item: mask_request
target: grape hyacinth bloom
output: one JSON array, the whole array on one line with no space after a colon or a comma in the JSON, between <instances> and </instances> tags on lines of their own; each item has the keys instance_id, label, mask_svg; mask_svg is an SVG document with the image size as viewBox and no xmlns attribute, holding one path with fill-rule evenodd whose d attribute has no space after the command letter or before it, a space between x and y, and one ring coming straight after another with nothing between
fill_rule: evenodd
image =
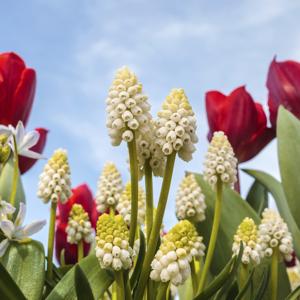
<instances>
[{"instance_id":1,"label":"grape hyacinth bloom","mask_svg":"<svg viewBox=\"0 0 300 300\"><path fill-rule=\"evenodd\" d=\"M114 209L118 203L121 194L123 189L122 180L121 175L114 163L108 161L105 165L102 173L98 181L98 187L95 200L97 205L97 211L100 213L104 213L110 208Z\"/></svg>"},{"instance_id":2,"label":"grape hyacinth bloom","mask_svg":"<svg viewBox=\"0 0 300 300\"><path fill-rule=\"evenodd\" d=\"M168 282L176 286L183 284L191 273L190 264L193 258L198 258L204 256L205 245L202 242L203 238L199 236L194 226L188 220L183 220L178 223L162 238L162 242L151 264L152 270L150 274L150 278L155 281Z\"/></svg>"},{"instance_id":3,"label":"grape hyacinth bloom","mask_svg":"<svg viewBox=\"0 0 300 300\"><path fill-rule=\"evenodd\" d=\"M192 158L192 154L196 149L194 145L198 140L196 133L196 128L197 128L195 115L185 94L183 89L172 89L170 93L166 98L162 106L162 110L158 111L158 118L156 121L156 142L160 147L165 156L171 155L174 151L178 153L179 157L186 161L190 161Z\"/></svg>"},{"instance_id":4,"label":"grape hyacinth bloom","mask_svg":"<svg viewBox=\"0 0 300 300\"><path fill-rule=\"evenodd\" d=\"M77 244L81 241L84 240L84 242L88 243L92 243L94 235L94 231L92 227L91 223L89 219L88 213L86 212L81 204L74 204L72 207L69 217L68 224L66 228L67 238L67 242L71 244Z\"/></svg>"},{"instance_id":5,"label":"grape hyacinth bloom","mask_svg":"<svg viewBox=\"0 0 300 300\"><path fill-rule=\"evenodd\" d=\"M222 131L214 132L214 133L207 152L206 157L204 164L204 178L211 186L215 186L218 180L224 183L232 186L237 180L237 160L234 153L232 148L228 140L226 135Z\"/></svg>"},{"instance_id":6,"label":"grape hyacinth bloom","mask_svg":"<svg viewBox=\"0 0 300 300\"><path fill-rule=\"evenodd\" d=\"M111 269L115 271L126 270L131 268L133 261L134 253L132 249L129 245L129 231L125 222L121 215L112 216L107 214L104 214L99 217L97 224L96 243L96 257L98 258L101 268L107 269Z\"/></svg>"},{"instance_id":7,"label":"grape hyacinth bloom","mask_svg":"<svg viewBox=\"0 0 300 300\"><path fill-rule=\"evenodd\" d=\"M205 201L205 197L201 190L201 189L196 180L194 174L188 174L182 181L179 186L176 197L176 215L179 220L187 219L191 221L197 222L205 220L205 212L206 206Z\"/></svg>"},{"instance_id":8,"label":"grape hyacinth bloom","mask_svg":"<svg viewBox=\"0 0 300 300\"><path fill-rule=\"evenodd\" d=\"M10 241L13 241L21 243L25 243L32 240L28 237L39 231L43 228L46 223L46 220L40 221L36 221L24 226L23 223L25 218L26 210L26 205L21 202L20 205L18 214L14 222L10 220L6 219L7 220L1 220L0 224L0 228L2 231L5 237L0 244L0 258L4 255L9 245Z\"/></svg>"},{"instance_id":9,"label":"grape hyacinth bloom","mask_svg":"<svg viewBox=\"0 0 300 300\"><path fill-rule=\"evenodd\" d=\"M125 222L128 226L130 225L131 217L131 184L132 183L128 182L125 187L125 188L120 197L119 202L116 208L116 209L123 217ZM139 185L138 200L138 225L142 225L145 223L146 205L146 198L145 193L142 187L140 186Z\"/></svg>"},{"instance_id":10,"label":"grape hyacinth bloom","mask_svg":"<svg viewBox=\"0 0 300 300\"><path fill-rule=\"evenodd\" d=\"M40 178L37 196L41 198L44 203L51 201L57 203L59 200L61 203L65 203L71 195L71 190L70 171L67 154L67 150L59 149L54 152L54 153L45 166Z\"/></svg>"},{"instance_id":11,"label":"grape hyacinth bloom","mask_svg":"<svg viewBox=\"0 0 300 300\"><path fill-rule=\"evenodd\" d=\"M261 241L261 245L263 250L266 257L271 257L273 253L275 248L278 248L280 253L286 261L291 261L293 257L292 258L293 248L293 241L292 236L289 230L287 225L278 213L266 207L262 214L262 220L259 226L259 234Z\"/></svg>"},{"instance_id":12,"label":"grape hyacinth bloom","mask_svg":"<svg viewBox=\"0 0 300 300\"><path fill-rule=\"evenodd\" d=\"M150 112L150 107L147 96L142 93L142 85L138 80L137 76L127 67L123 67L116 71L115 78L109 90L108 97L106 101L107 106L106 110L108 114L106 125L108 129L112 145L117 146L123 141L128 142L132 142L135 133L137 138L143 129L148 123L151 118Z\"/></svg>"},{"instance_id":13,"label":"grape hyacinth bloom","mask_svg":"<svg viewBox=\"0 0 300 300\"><path fill-rule=\"evenodd\" d=\"M263 257L263 253L258 232L257 227L252 218L246 217L238 227L236 234L234 236L234 240L232 248L233 256L238 256L240 248L240 243L244 244L243 245L242 263L247 265L252 262L256 265L260 263L260 262Z\"/></svg>"}]
</instances>

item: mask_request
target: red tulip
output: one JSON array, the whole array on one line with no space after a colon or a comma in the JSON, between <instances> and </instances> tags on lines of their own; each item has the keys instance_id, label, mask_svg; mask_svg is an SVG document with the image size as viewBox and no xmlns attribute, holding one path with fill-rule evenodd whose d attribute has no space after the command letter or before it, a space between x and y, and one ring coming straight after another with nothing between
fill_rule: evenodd
<instances>
[{"instance_id":1,"label":"red tulip","mask_svg":"<svg viewBox=\"0 0 300 300\"><path fill-rule=\"evenodd\" d=\"M88 214L93 227L95 229L98 215L95 202L93 198L92 193L89 188L85 183L71 190L73 194L65 204L58 203L57 224L56 233L55 237L56 243L56 258L60 263L60 255L62 250L65 249L65 260L66 264L73 264L77 262L77 245L72 245L67 242L67 236L65 232L66 227L68 222L69 214L74 203L82 205L85 210ZM86 256L90 248L90 244L84 243L84 252Z\"/></svg>"},{"instance_id":2,"label":"red tulip","mask_svg":"<svg viewBox=\"0 0 300 300\"><path fill-rule=\"evenodd\" d=\"M38 133L39 131L40 136L38 141L37 144L30 149L38 153L42 153L46 143L46 141L48 130L43 128L37 128L35 129ZM26 172L35 164L36 160L34 159L28 158L23 156L19 156L19 166L21 174L25 173Z\"/></svg>"},{"instance_id":3,"label":"red tulip","mask_svg":"<svg viewBox=\"0 0 300 300\"><path fill-rule=\"evenodd\" d=\"M293 113L296 117L300 118L300 63L294 61L276 62L275 57L269 68L267 80L266 84L269 92L269 98L268 103L270 111L270 119L273 127L276 127L277 114L279 105L283 105L287 109Z\"/></svg>"},{"instance_id":4,"label":"red tulip","mask_svg":"<svg viewBox=\"0 0 300 300\"><path fill-rule=\"evenodd\" d=\"M214 131L223 131L227 135L230 142L240 163L249 160L255 156L274 138L275 134L273 130L267 127L267 120L261 104L255 103L252 97L246 90L244 86L242 86L234 90L227 96L217 91L211 91L206 93L206 108L209 127L208 139L211 139Z\"/></svg>"}]
</instances>

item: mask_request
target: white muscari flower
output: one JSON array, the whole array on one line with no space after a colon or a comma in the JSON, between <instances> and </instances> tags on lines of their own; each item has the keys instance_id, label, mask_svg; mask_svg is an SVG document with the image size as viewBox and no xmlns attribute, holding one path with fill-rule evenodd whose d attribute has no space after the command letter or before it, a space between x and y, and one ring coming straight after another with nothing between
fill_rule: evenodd
<instances>
[{"instance_id":1,"label":"white muscari flower","mask_svg":"<svg viewBox=\"0 0 300 300\"><path fill-rule=\"evenodd\" d=\"M16 210L14 206L13 206L8 202L4 200L0 200L0 221L6 219L8 215L12 215L15 211Z\"/></svg>"},{"instance_id":2,"label":"white muscari flower","mask_svg":"<svg viewBox=\"0 0 300 300\"><path fill-rule=\"evenodd\" d=\"M36 131L34 130L26 133L25 130L23 123L19 121L16 127L16 128L11 125L8 126L0 125L0 135L5 135L7 136L9 140L8 142L12 150L19 155L26 157L35 159L39 159L42 158L42 155L38 153L31 150L29 149L32 147L38 142L40 134Z\"/></svg>"},{"instance_id":3,"label":"white muscari flower","mask_svg":"<svg viewBox=\"0 0 300 300\"><path fill-rule=\"evenodd\" d=\"M192 221L197 222L205 220L205 212L206 206L205 201L205 197L201 190L200 186L198 185L196 180L194 174L189 174L181 182L177 191L176 198L176 215L179 220L187 219Z\"/></svg>"},{"instance_id":4,"label":"white muscari flower","mask_svg":"<svg viewBox=\"0 0 300 300\"><path fill-rule=\"evenodd\" d=\"M228 184L232 186L237 180L237 160L233 151L233 149L228 140L227 136L222 131L214 132L214 133L207 152L204 163L204 178L209 184L213 186L217 183L218 179L222 182Z\"/></svg>"},{"instance_id":5,"label":"white muscari flower","mask_svg":"<svg viewBox=\"0 0 300 300\"><path fill-rule=\"evenodd\" d=\"M265 256L269 257L273 255L274 248L278 248L279 251L286 261L292 261L293 245L293 241L292 236L289 230L287 225L278 213L266 207L262 214L262 220L259 226L259 234L261 241L261 245L263 249Z\"/></svg>"},{"instance_id":6,"label":"white muscari flower","mask_svg":"<svg viewBox=\"0 0 300 300\"><path fill-rule=\"evenodd\" d=\"M41 221L36 221L31 223L26 226L22 225L25 217L26 211L26 205L21 202L20 205L18 214L14 222L10 220L2 220L0 223L0 227L5 237L5 239L1 241L0 246L0 258L4 255L8 247L10 242L13 241L21 243L29 242L30 240L29 236L30 236L42 229L46 222L45 220Z\"/></svg>"},{"instance_id":7,"label":"white muscari flower","mask_svg":"<svg viewBox=\"0 0 300 300\"><path fill-rule=\"evenodd\" d=\"M128 182L125 187L120 197L118 205L116 206L116 210L122 215L127 225L130 225L131 217L131 184L132 183ZM138 217L137 221L139 225L143 225L145 221L146 205L146 198L145 193L142 187L140 186L139 185L138 192Z\"/></svg>"},{"instance_id":8,"label":"white muscari flower","mask_svg":"<svg viewBox=\"0 0 300 300\"><path fill-rule=\"evenodd\" d=\"M171 154L175 151L178 152L179 157L186 161L190 161L192 158L192 154L196 149L194 145L198 140L196 133L196 118L183 89L172 89L170 93L166 98L162 106L162 110L158 112L158 118L156 121L156 143L160 146L163 153L167 156Z\"/></svg>"},{"instance_id":9,"label":"white muscari flower","mask_svg":"<svg viewBox=\"0 0 300 300\"><path fill-rule=\"evenodd\" d=\"M238 227L236 234L234 236L234 240L232 248L233 256L238 256L240 248L240 244L242 241L243 247L242 263L246 264L250 264L252 261L255 265L259 264L264 255L263 250L262 252L261 242L257 232L257 227L252 218L246 217Z\"/></svg>"},{"instance_id":10,"label":"white muscari flower","mask_svg":"<svg viewBox=\"0 0 300 300\"><path fill-rule=\"evenodd\" d=\"M202 242L203 238L199 236L194 226L188 220L183 220L176 224L167 234L162 237L162 242L151 264L152 270L150 274L150 278L155 281L168 282L176 286L183 284L190 274L191 273L190 264L193 258L198 258L204 256L205 246Z\"/></svg>"},{"instance_id":11,"label":"white muscari flower","mask_svg":"<svg viewBox=\"0 0 300 300\"><path fill-rule=\"evenodd\" d=\"M105 211L110 208L115 208L118 202L123 189L123 187L121 175L114 163L108 161L105 165L102 173L99 178L98 183L98 187L95 200L97 205L97 211L101 213L107 212Z\"/></svg>"},{"instance_id":12,"label":"white muscari flower","mask_svg":"<svg viewBox=\"0 0 300 300\"><path fill-rule=\"evenodd\" d=\"M154 176L162 177L164 173L166 161L166 158L162 151L160 146L156 142L155 133L157 129L155 121L151 119L148 123L144 128L137 140L137 151L139 168L140 174L141 179L144 174L144 167L146 160L148 160Z\"/></svg>"},{"instance_id":13,"label":"white muscari flower","mask_svg":"<svg viewBox=\"0 0 300 300\"><path fill-rule=\"evenodd\" d=\"M111 269L115 271L126 270L131 268L133 263L134 251L129 245L129 231L125 222L121 215L112 216L107 214L102 214L99 218L97 222L96 245L95 250L96 256L100 264L101 268L106 269Z\"/></svg>"},{"instance_id":14,"label":"white muscari flower","mask_svg":"<svg viewBox=\"0 0 300 300\"><path fill-rule=\"evenodd\" d=\"M108 97L106 100L107 108L106 107L107 117L106 125L108 129L112 145L117 146L120 144L122 140L126 142L131 142L134 136L133 132L135 132L137 138L151 118L150 112L150 106L148 102L148 97L142 93L142 84L138 80L135 74L127 67L119 68L116 73L115 78L109 90Z\"/></svg>"},{"instance_id":15,"label":"white muscari flower","mask_svg":"<svg viewBox=\"0 0 300 300\"><path fill-rule=\"evenodd\" d=\"M82 240L87 243L92 243L94 238L94 231L91 225L91 223L89 219L88 213L86 212L81 204L74 204L72 207L69 217L68 222L68 224L66 228L67 238L67 242L71 244L77 244Z\"/></svg>"},{"instance_id":16,"label":"white muscari flower","mask_svg":"<svg viewBox=\"0 0 300 300\"><path fill-rule=\"evenodd\" d=\"M45 203L50 202L48 201L56 202L60 201L61 203L65 203L72 194L71 190L70 171L67 154L67 151L62 149L57 149L49 160L45 166L43 171L40 176L39 180L38 191L37 195Z\"/></svg>"}]
</instances>

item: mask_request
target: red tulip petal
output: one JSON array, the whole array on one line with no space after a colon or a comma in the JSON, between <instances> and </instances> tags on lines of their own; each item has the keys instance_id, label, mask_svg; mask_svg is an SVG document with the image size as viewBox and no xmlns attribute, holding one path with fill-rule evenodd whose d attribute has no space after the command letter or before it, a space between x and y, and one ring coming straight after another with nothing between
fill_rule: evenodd
<instances>
[{"instance_id":1,"label":"red tulip petal","mask_svg":"<svg viewBox=\"0 0 300 300\"><path fill-rule=\"evenodd\" d=\"M44 149L46 143L48 130L43 128L37 128L35 129L38 133L39 131L40 136L38 141L36 145L31 148L31 150L36 151L34 152L42 153ZM25 173L26 172L35 164L36 160L34 159L29 158L21 156L19 156L19 166L21 174Z\"/></svg>"},{"instance_id":2,"label":"red tulip petal","mask_svg":"<svg viewBox=\"0 0 300 300\"><path fill-rule=\"evenodd\" d=\"M269 100L268 102L270 111L270 115L272 126L276 126L277 113L279 105L281 104L299 118L300 118L300 63L293 61L278 62L274 59L271 64L269 68L266 85L269 91Z\"/></svg>"}]
</instances>

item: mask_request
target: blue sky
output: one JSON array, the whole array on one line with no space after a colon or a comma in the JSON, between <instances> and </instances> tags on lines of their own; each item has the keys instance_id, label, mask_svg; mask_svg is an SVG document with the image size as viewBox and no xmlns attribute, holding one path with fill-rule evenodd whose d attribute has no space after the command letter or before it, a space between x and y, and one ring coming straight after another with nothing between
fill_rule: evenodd
<instances>
[{"instance_id":1,"label":"blue sky","mask_svg":"<svg viewBox=\"0 0 300 300\"><path fill-rule=\"evenodd\" d=\"M201 1L140 1L136 0L118 1L39 0L23 1L3 1L0 12L0 51L15 51L23 57L28 65L36 69L38 78L36 99L28 128L43 126L50 129L49 138L45 154L49 157L54 149L61 147L68 149L72 173L73 186L86 181L95 192L97 179L106 160L114 160L122 172L124 181L128 181L126 146L111 147L105 126L105 98L115 70L121 66L128 65L136 72L151 102L153 116L172 87L184 87L198 118L198 131L199 141L193 161L187 164L177 159L167 212L166 225L167 229L177 221L174 215L174 199L177 186L185 170L201 171L207 144L206 136L207 130L206 116L204 108L204 95L207 90L216 89L226 93L243 84L256 100L266 105L267 93L265 86L267 68L275 54L279 60L291 59L300 60L300 29L299 24L300 2L295 0ZM45 162L41 161L23 177L27 196L28 210L27 221L48 217L49 206L43 204L36 196L38 177ZM274 141L253 160L241 166L262 169L278 177L279 173L276 158L276 142ZM251 180L245 174L241 176L243 194L247 193ZM47 227L35 237L46 242ZM161 180L155 180L155 189L158 194Z\"/></svg>"}]
</instances>

